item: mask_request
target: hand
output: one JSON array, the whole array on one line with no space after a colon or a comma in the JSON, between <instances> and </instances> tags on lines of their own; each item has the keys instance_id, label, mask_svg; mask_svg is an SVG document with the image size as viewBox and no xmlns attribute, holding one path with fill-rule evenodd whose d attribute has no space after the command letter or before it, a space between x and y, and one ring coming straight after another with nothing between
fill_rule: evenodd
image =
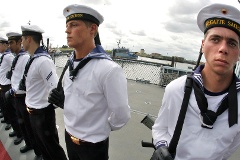
<instances>
[{"instance_id":1,"label":"hand","mask_svg":"<svg viewBox=\"0 0 240 160\"><path fill-rule=\"evenodd\" d=\"M172 156L171 155L168 150L168 147L164 146L162 147L161 147L155 150L150 160L173 160Z\"/></svg>"},{"instance_id":2,"label":"hand","mask_svg":"<svg viewBox=\"0 0 240 160\"><path fill-rule=\"evenodd\" d=\"M11 70L7 72L6 77L7 79L11 79L12 75L12 71Z\"/></svg>"},{"instance_id":3,"label":"hand","mask_svg":"<svg viewBox=\"0 0 240 160\"><path fill-rule=\"evenodd\" d=\"M20 80L19 86L19 90L21 90L26 91L25 78L24 78Z\"/></svg>"},{"instance_id":4,"label":"hand","mask_svg":"<svg viewBox=\"0 0 240 160\"><path fill-rule=\"evenodd\" d=\"M64 107L64 103L65 97L64 92L62 86L61 89L57 90L59 89L55 88L50 92L48 99L48 102L52 104L54 104L63 109Z\"/></svg>"},{"instance_id":5,"label":"hand","mask_svg":"<svg viewBox=\"0 0 240 160\"><path fill-rule=\"evenodd\" d=\"M5 96L6 100L8 100L12 97L14 93L13 89L8 90L5 94Z\"/></svg>"}]
</instances>

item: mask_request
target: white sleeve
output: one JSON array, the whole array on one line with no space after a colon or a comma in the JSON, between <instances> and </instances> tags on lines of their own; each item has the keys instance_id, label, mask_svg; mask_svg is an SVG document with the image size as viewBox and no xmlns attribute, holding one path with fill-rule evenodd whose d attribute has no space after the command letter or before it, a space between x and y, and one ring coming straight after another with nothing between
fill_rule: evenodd
<instances>
[{"instance_id":1,"label":"white sleeve","mask_svg":"<svg viewBox=\"0 0 240 160\"><path fill-rule=\"evenodd\" d=\"M233 143L229 146L228 152L224 154L223 160L225 160L229 159L232 154L239 148L240 144L240 133L238 133L236 137L233 139Z\"/></svg>"},{"instance_id":2,"label":"white sleeve","mask_svg":"<svg viewBox=\"0 0 240 160\"><path fill-rule=\"evenodd\" d=\"M131 116L130 113L130 108L128 104L127 82L126 78L121 67L119 66L114 66L114 67L108 74L106 79L104 83L104 93L106 97L108 106L110 110L110 115L108 119L111 129L112 130L116 130L122 128L129 120Z\"/></svg>"},{"instance_id":3,"label":"white sleeve","mask_svg":"<svg viewBox=\"0 0 240 160\"><path fill-rule=\"evenodd\" d=\"M162 105L159 111L158 116L152 128L152 130L153 142L155 146L158 146L162 144L168 146L173 135L176 125L181 107L182 102L184 94L185 83L186 81L186 75L182 77L174 80L166 86L164 95L162 101Z\"/></svg>"},{"instance_id":4,"label":"white sleeve","mask_svg":"<svg viewBox=\"0 0 240 160\"><path fill-rule=\"evenodd\" d=\"M152 128L153 144L156 146L157 143L160 142L168 146L171 139L171 137L169 133L168 132L168 125L169 109L169 104L166 102L170 102L169 101L168 97L165 91L162 102L162 105L159 111L157 119L156 119L154 124Z\"/></svg>"},{"instance_id":5,"label":"white sleeve","mask_svg":"<svg viewBox=\"0 0 240 160\"><path fill-rule=\"evenodd\" d=\"M55 66L52 60L48 58L48 59L45 60L41 63L40 68L40 74L44 81L48 87L49 91L53 90L52 89L57 87L58 77L57 75Z\"/></svg>"}]
</instances>

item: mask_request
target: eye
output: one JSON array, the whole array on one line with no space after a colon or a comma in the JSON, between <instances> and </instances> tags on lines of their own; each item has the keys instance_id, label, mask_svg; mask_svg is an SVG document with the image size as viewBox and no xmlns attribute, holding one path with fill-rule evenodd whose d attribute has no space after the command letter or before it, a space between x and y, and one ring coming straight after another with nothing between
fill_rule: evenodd
<instances>
[{"instance_id":1,"label":"eye","mask_svg":"<svg viewBox=\"0 0 240 160\"><path fill-rule=\"evenodd\" d=\"M71 23L67 25L66 24L66 28L73 27L75 27L79 24L75 23Z\"/></svg>"},{"instance_id":2,"label":"eye","mask_svg":"<svg viewBox=\"0 0 240 160\"><path fill-rule=\"evenodd\" d=\"M214 37L210 39L212 41L216 43L219 42L219 38L218 37Z\"/></svg>"},{"instance_id":3,"label":"eye","mask_svg":"<svg viewBox=\"0 0 240 160\"><path fill-rule=\"evenodd\" d=\"M238 44L234 41L229 41L228 44L232 47L236 47L237 45Z\"/></svg>"}]
</instances>

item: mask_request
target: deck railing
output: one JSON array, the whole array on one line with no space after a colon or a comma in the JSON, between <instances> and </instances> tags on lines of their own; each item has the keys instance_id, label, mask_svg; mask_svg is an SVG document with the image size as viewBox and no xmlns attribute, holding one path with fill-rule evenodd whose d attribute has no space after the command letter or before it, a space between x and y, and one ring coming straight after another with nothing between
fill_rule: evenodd
<instances>
[{"instance_id":1,"label":"deck railing","mask_svg":"<svg viewBox=\"0 0 240 160\"><path fill-rule=\"evenodd\" d=\"M130 59L113 59L114 61L120 65L123 69L127 78L127 79L134 80L138 82L152 84L163 86L166 86L169 82L178 77L184 74L187 74L187 72L179 72L175 70L174 68L172 72L169 67L169 71L163 70L163 66L169 66L169 65L158 63L145 61ZM67 59L68 58L66 54L64 55L54 56L53 58L56 66L61 68L65 66Z\"/></svg>"}]
</instances>

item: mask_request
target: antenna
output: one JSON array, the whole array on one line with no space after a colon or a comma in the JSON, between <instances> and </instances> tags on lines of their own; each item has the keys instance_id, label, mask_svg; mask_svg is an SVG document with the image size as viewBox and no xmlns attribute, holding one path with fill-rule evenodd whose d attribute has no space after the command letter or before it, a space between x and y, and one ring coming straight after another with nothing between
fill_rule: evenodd
<instances>
[{"instance_id":1,"label":"antenna","mask_svg":"<svg viewBox=\"0 0 240 160\"><path fill-rule=\"evenodd\" d=\"M120 47L121 42L120 38L117 42L118 46L119 49Z\"/></svg>"}]
</instances>

